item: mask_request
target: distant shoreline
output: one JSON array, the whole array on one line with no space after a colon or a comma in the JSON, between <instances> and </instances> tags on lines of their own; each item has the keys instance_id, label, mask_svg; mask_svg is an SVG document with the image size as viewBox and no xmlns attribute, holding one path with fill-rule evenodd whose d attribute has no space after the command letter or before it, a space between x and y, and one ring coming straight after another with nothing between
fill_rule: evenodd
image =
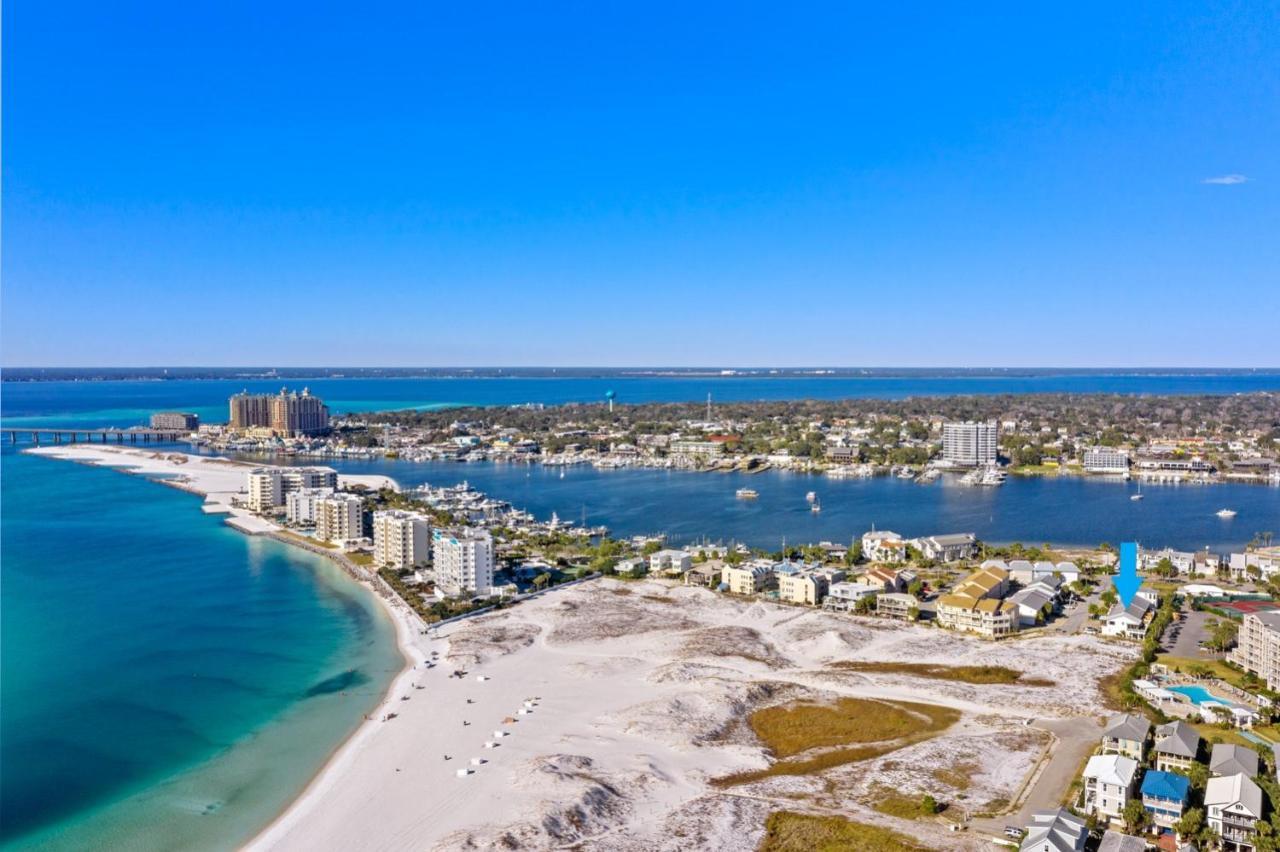
<instances>
[{"instance_id":1,"label":"distant shoreline","mask_svg":"<svg viewBox=\"0 0 1280 852\"><path fill-rule=\"evenodd\" d=\"M301 368L239 367L133 367L111 368L73 367L5 367L0 381L18 383L26 382L279 380L283 381L391 378L450 378L465 379L496 378L601 379L668 378L732 379L736 378L893 379L1035 378L1040 377L1204 377L1280 376L1280 367L983 367L961 368L952 367L726 366L669 367L665 366L629 367L312 367Z\"/></svg>"}]
</instances>

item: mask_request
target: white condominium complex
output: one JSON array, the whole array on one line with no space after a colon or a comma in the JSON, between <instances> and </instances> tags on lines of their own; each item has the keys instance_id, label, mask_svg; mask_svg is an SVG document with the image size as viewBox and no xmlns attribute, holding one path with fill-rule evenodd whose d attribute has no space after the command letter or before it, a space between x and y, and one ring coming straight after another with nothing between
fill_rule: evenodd
<instances>
[{"instance_id":1,"label":"white condominium complex","mask_svg":"<svg viewBox=\"0 0 1280 852\"><path fill-rule=\"evenodd\" d=\"M1127 451L1111 447L1095 446L1086 450L1083 455L1083 466L1087 472L1096 473L1126 473L1129 469L1130 458Z\"/></svg>"},{"instance_id":2,"label":"white condominium complex","mask_svg":"<svg viewBox=\"0 0 1280 852\"><path fill-rule=\"evenodd\" d=\"M321 499L332 496L335 492L330 488L301 488L287 494L285 499L286 507L286 516L288 523L296 525L315 525L317 517L317 505Z\"/></svg>"},{"instance_id":3,"label":"white condominium complex","mask_svg":"<svg viewBox=\"0 0 1280 852\"><path fill-rule=\"evenodd\" d=\"M943 424L943 459L955 465L966 466L977 466L992 465L996 463L998 444L998 428L995 421L987 422L955 422Z\"/></svg>"},{"instance_id":4,"label":"white condominium complex","mask_svg":"<svg viewBox=\"0 0 1280 852\"><path fill-rule=\"evenodd\" d=\"M1231 652L1229 659L1266 682L1268 689L1275 690L1280 689L1280 611L1264 611L1244 615L1238 632L1236 648Z\"/></svg>"},{"instance_id":5,"label":"white condominium complex","mask_svg":"<svg viewBox=\"0 0 1280 852\"><path fill-rule=\"evenodd\" d=\"M420 514L402 510L388 510L374 513L372 519L375 567L390 566L402 569L425 563L430 555L430 531L428 518Z\"/></svg>"},{"instance_id":6,"label":"white condominium complex","mask_svg":"<svg viewBox=\"0 0 1280 852\"><path fill-rule=\"evenodd\" d=\"M363 501L358 495L338 493L317 500L315 508L316 516L316 537L323 541L337 543L363 538Z\"/></svg>"},{"instance_id":7,"label":"white condominium complex","mask_svg":"<svg viewBox=\"0 0 1280 852\"><path fill-rule=\"evenodd\" d=\"M438 589L446 596L471 595L486 597L492 594L494 566L494 555L492 539L487 531L468 528L453 530L434 530L432 534L434 570Z\"/></svg>"},{"instance_id":8,"label":"white condominium complex","mask_svg":"<svg viewBox=\"0 0 1280 852\"><path fill-rule=\"evenodd\" d=\"M266 512L285 505L287 495L300 489L323 488L334 489L337 485L337 471L327 467L266 467L252 469L247 476L247 485L250 508L257 512Z\"/></svg>"}]
</instances>

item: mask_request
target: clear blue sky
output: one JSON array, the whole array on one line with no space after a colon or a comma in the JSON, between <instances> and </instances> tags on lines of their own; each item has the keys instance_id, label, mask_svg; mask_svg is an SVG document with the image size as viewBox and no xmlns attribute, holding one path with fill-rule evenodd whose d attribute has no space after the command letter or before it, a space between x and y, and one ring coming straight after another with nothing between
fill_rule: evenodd
<instances>
[{"instance_id":1,"label":"clear blue sky","mask_svg":"<svg viewBox=\"0 0 1280 852\"><path fill-rule=\"evenodd\" d=\"M780 4L439 3L387 4L6 2L3 13L3 363L7 365L494 365L1276 365L1280 356L1280 4L1194 2L1031 4L947 12L907 4L807 5L803 12Z\"/></svg>"}]
</instances>

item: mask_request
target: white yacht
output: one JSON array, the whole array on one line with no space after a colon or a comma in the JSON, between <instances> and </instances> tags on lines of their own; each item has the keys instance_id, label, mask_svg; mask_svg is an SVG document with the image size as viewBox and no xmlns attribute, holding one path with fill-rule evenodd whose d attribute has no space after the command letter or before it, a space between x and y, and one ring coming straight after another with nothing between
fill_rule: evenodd
<instances>
[{"instance_id":1,"label":"white yacht","mask_svg":"<svg viewBox=\"0 0 1280 852\"><path fill-rule=\"evenodd\" d=\"M749 500L757 499L759 495L756 490L749 488L740 488L735 493L736 499Z\"/></svg>"},{"instance_id":2,"label":"white yacht","mask_svg":"<svg viewBox=\"0 0 1280 852\"><path fill-rule=\"evenodd\" d=\"M1237 515L1237 511L1232 509L1224 508L1219 510L1216 514L1219 518L1228 519L1233 518Z\"/></svg>"}]
</instances>

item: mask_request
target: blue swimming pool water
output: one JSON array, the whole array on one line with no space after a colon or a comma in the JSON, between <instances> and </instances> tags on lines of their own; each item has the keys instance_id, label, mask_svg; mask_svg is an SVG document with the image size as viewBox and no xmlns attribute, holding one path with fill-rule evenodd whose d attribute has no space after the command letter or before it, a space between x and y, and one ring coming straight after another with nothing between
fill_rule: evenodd
<instances>
[{"instance_id":1,"label":"blue swimming pool water","mask_svg":"<svg viewBox=\"0 0 1280 852\"><path fill-rule=\"evenodd\" d=\"M1190 699L1194 704L1199 705L1208 702L1215 702L1228 705L1232 705L1232 702L1214 695L1202 686L1179 686L1169 687L1169 691L1184 695Z\"/></svg>"}]
</instances>

